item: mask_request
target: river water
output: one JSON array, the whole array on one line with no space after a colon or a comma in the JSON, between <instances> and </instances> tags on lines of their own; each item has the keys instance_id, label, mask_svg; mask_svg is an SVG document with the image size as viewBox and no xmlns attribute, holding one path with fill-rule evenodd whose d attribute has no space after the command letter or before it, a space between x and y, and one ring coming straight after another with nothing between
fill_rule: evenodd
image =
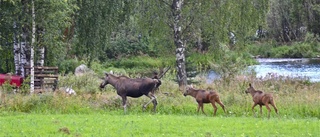
<instances>
[{"instance_id":1,"label":"river water","mask_svg":"<svg viewBox=\"0 0 320 137\"><path fill-rule=\"evenodd\" d=\"M320 60L319 58L315 59L311 59L303 58L299 59L281 58L277 59L273 58L269 59L271 58L266 59L262 58L256 60L260 63L257 65L250 66L249 65L248 70L252 70L256 73L256 77L259 78L266 78L272 74L272 75L277 76L282 76L296 78L308 79L312 82L320 82ZM217 78L219 78L219 75L218 75L212 71L210 71L208 75L208 81L211 81Z\"/></svg>"}]
</instances>

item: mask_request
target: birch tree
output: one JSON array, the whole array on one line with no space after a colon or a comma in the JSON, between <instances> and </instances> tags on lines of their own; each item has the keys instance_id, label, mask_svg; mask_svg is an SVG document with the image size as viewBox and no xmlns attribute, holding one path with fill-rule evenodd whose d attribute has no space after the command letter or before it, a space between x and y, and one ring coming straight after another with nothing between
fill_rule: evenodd
<instances>
[{"instance_id":1,"label":"birch tree","mask_svg":"<svg viewBox=\"0 0 320 137\"><path fill-rule=\"evenodd\" d=\"M31 72L30 76L31 80L30 81L30 92L31 94L34 93L34 53L35 37L36 39L35 35L36 31L35 16L36 16L35 13L34 0L31 0L32 12L32 36L30 54L31 54L30 57L30 69L31 67L30 74Z\"/></svg>"},{"instance_id":2,"label":"birch tree","mask_svg":"<svg viewBox=\"0 0 320 137\"><path fill-rule=\"evenodd\" d=\"M31 65L28 63L30 63L29 59L27 57L28 48L27 43L28 45L29 30L28 26L29 22L28 17L30 15L26 14L30 11L28 7L28 1L26 0L22 0L21 3L21 8L22 8L21 12L22 20L20 24L21 24L21 28L20 32L19 32L21 36L20 41L20 69L22 77L26 77L24 67Z\"/></svg>"},{"instance_id":3,"label":"birch tree","mask_svg":"<svg viewBox=\"0 0 320 137\"><path fill-rule=\"evenodd\" d=\"M37 60L37 66L44 66L45 56L45 50L44 41L43 43L44 37L43 38L44 32L44 30L40 28L37 28L38 42L37 41L38 45L38 49L37 47L38 51L38 55L39 53L38 57L39 57Z\"/></svg>"},{"instance_id":4,"label":"birch tree","mask_svg":"<svg viewBox=\"0 0 320 137\"><path fill-rule=\"evenodd\" d=\"M14 38L13 45L14 49L13 54L14 52L14 57L15 73L17 75L21 75L20 64L20 48L19 44L20 45L18 41L17 30L17 26L16 22L14 22L13 27L14 33L13 38L14 36L13 40Z\"/></svg>"},{"instance_id":5,"label":"birch tree","mask_svg":"<svg viewBox=\"0 0 320 137\"><path fill-rule=\"evenodd\" d=\"M183 41L182 32L181 17L182 12L182 8L184 0L173 0L172 3L172 9L173 25L173 29L174 43L176 47L176 53L175 51L176 57L176 61L177 73L177 78L180 89L182 88L184 91L184 88L187 84L187 78L185 62L185 52L186 44L184 39Z\"/></svg>"}]
</instances>

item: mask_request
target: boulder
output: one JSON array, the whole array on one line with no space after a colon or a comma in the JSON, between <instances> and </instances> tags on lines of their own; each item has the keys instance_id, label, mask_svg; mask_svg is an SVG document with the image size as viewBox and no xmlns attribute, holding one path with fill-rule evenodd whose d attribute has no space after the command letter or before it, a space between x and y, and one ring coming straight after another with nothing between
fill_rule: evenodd
<instances>
[{"instance_id":1,"label":"boulder","mask_svg":"<svg viewBox=\"0 0 320 137\"><path fill-rule=\"evenodd\" d=\"M92 72L93 71L86 66L87 65L81 64L80 66L76 67L74 74L77 76L80 76L88 72Z\"/></svg>"},{"instance_id":2,"label":"boulder","mask_svg":"<svg viewBox=\"0 0 320 137\"><path fill-rule=\"evenodd\" d=\"M60 91L65 93L69 95L76 95L76 92L70 87L60 87L59 90Z\"/></svg>"}]
</instances>

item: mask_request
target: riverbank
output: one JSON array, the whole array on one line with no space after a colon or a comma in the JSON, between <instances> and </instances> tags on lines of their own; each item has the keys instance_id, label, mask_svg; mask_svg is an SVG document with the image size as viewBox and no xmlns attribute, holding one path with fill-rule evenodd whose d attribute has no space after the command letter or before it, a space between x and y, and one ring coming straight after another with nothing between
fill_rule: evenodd
<instances>
[{"instance_id":1,"label":"riverbank","mask_svg":"<svg viewBox=\"0 0 320 137\"><path fill-rule=\"evenodd\" d=\"M309 37L304 40L306 41L297 42L285 43L281 43L281 45L278 45L278 43L270 41L271 42L253 43L248 45L247 48L249 53L255 56L258 56L262 58L319 58L320 56L320 50L319 46L320 46L318 41L317 38L311 37Z\"/></svg>"}]
</instances>

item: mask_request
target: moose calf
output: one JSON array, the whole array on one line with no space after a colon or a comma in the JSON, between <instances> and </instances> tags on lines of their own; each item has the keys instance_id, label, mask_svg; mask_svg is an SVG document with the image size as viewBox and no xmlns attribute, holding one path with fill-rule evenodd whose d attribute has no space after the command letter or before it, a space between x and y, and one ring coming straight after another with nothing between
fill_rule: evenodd
<instances>
[{"instance_id":1,"label":"moose calf","mask_svg":"<svg viewBox=\"0 0 320 137\"><path fill-rule=\"evenodd\" d=\"M205 115L205 113L203 109L203 103L211 103L214 109L214 115L216 115L217 108L215 104L216 101L222 108L225 113L225 107L223 103L221 101L219 96L217 92L213 91L208 91L200 89L197 90L195 89L191 86L190 87L188 86L184 94L184 96L190 95L191 96L195 98L198 103L197 113L198 112L199 114L199 111L200 107L202 111Z\"/></svg>"},{"instance_id":2,"label":"moose calf","mask_svg":"<svg viewBox=\"0 0 320 137\"><path fill-rule=\"evenodd\" d=\"M255 116L254 109L254 107L257 105L261 106L260 107L260 112L262 115L262 106L265 105L268 110L268 118L270 117L270 113L271 109L270 110L269 104L271 104L274 108L276 113L278 114L278 111L276 105L275 106L273 95L270 93L265 93L259 90L255 90L252 86L250 82L249 87L245 92L248 93L250 93L253 99L254 103L252 107L252 110Z\"/></svg>"}]
</instances>

